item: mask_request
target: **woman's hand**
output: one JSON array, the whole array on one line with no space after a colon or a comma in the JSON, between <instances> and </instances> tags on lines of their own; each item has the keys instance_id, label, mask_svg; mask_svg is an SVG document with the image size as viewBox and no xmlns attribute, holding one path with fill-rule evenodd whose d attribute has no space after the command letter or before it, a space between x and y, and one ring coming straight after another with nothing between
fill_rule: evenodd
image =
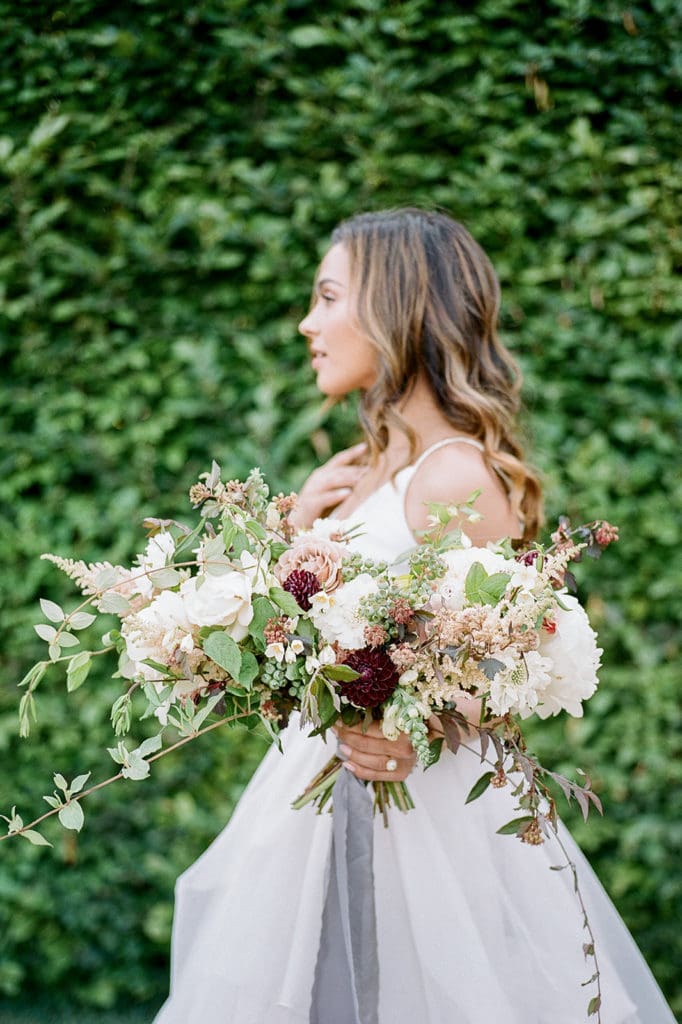
<instances>
[{"instance_id":1,"label":"woman's hand","mask_svg":"<svg viewBox=\"0 0 682 1024\"><path fill-rule=\"evenodd\" d=\"M344 766L360 779L370 781L392 781L397 782L405 780L415 766L416 754L408 737L401 733L396 740L389 740L383 735L380 723L373 721L364 733L362 725L346 726L339 722L332 728L339 740L339 753L344 759ZM394 770L386 770L386 764L396 762Z\"/></svg>"},{"instance_id":2,"label":"woman's hand","mask_svg":"<svg viewBox=\"0 0 682 1024\"><path fill-rule=\"evenodd\" d=\"M349 495L366 468L356 464L356 460L364 454L367 446L363 442L337 453L323 465L311 473L298 495L296 507L290 515L289 520L296 529L305 529L310 527L314 520L322 516L326 511L335 507Z\"/></svg>"}]
</instances>

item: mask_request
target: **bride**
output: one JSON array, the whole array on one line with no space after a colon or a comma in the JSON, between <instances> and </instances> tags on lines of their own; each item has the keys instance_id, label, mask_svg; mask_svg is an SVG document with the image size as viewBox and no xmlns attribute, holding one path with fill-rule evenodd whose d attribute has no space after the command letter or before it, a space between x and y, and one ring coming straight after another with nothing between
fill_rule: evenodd
<instances>
[{"instance_id":1,"label":"bride","mask_svg":"<svg viewBox=\"0 0 682 1024\"><path fill-rule=\"evenodd\" d=\"M330 514L363 531L352 544L362 554L391 562L412 546L427 523L427 502L458 504L480 489L481 520L467 528L476 546L505 535L533 537L540 519L540 488L514 436L519 380L514 362L497 337L499 286L489 259L464 227L443 214L410 208L357 216L339 226L317 272L311 308L299 328L308 340L319 391L333 397L360 390L365 443L339 453L311 475L299 494L295 525L306 529L316 518ZM363 780L409 780L417 808L405 815L393 811L388 830L375 821L374 869L379 961L379 1023L387 1024L573 1024L585 1020L593 987L582 985L594 970L582 955L585 934L569 871L550 871L563 858L551 841L532 848L494 833L516 812L509 789L494 790L467 807L464 798L480 773L479 759L466 750L445 754L427 773L418 768L408 738L388 742L377 725L368 732L340 726L336 734L346 769ZM284 753L270 749L223 832L177 882L170 993L155 1024L305 1024L309 1021L331 833L331 816L289 806L334 750L331 740L311 739L293 723L283 736ZM603 1024L674 1024L674 1018L626 928L578 848L564 831L561 837L576 866L596 942L601 974ZM330 1016L326 1024L347 1024Z\"/></svg>"}]
</instances>

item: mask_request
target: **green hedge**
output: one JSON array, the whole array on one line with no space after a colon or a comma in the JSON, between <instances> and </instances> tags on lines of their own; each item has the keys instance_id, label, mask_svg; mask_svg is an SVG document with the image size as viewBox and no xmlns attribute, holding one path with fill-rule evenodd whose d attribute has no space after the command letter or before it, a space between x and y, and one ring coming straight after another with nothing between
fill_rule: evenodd
<instances>
[{"instance_id":1,"label":"green hedge","mask_svg":"<svg viewBox=\"0 0 682 1024\"><path fill-rule=\"evenodd\" d=\"M296 326L305 309L314 266L336 221L358 210L407 203L443 206L468 225L492 257L503 284L503 332L524 366L532 449L545 474L550 514L605 515L622 526L620 547L580 573L606 652L602 687L583 722L553 723L533 736L558 767L589 766L606 804L606 819L575 829L677 1009L682 1010L680 979L682 890L679 777L680 715L675 668L681 610L677 521L682 488L674 470L680 443L679 137L679 7L673 0L631 3L554 0L538 6L512 0L446 5L438 1L197 0L193 5L147 0L106 5L80 0L55 5L38 1L23 6L0 1L0 188L0 542L3 637L0 731L2 811L16 800L25 816L39 812L52 766L70 776L92 766L98 779L106 774L106 679L94 676L67 709L59 683L45 679L38 741L16 740L16 683L41 648L31 630L38 595L63 600L68 590L39 553L125 560L139 547L142 516L182 513L187 488L215 456L234 476L259 463L277 488L297 485L317 460L354 438L352 402L327 411L320 403ZM86 832L58 840L56 852L2 847L0 866L0 993L25 997L59 991L73 1001L101 1006L160 1000L165 988L173 879L221 827L264 747L261 739L237 731L200 741L190 759L171 755L133 795L123 786L91 801Z\"/></svg>"}]
</instances>

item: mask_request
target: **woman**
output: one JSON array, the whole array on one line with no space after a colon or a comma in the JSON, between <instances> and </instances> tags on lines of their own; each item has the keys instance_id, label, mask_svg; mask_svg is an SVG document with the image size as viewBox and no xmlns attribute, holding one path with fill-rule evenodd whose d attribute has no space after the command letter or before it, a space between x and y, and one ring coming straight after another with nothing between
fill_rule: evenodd
<instances>
[{"instance_id":1,"label":"woman","mask_svg":"<svg viewBox=\"0 0 682 1024\"><path fill-rule=\"evenodd\" d=\"M353 546L363 554L394 561L428 524L427 502L458 504L480 489L477 507L484 517L469 529L475 545L506 535L534 535L540 516L540 488L513 435L519 381L515 365L497 337L499 287L489 260L466 230L444 214L409 209L357 216L338 227L317 274L311 309L299 327L308 340L319 389L328 396L341 396L359 388L366 443L340 453L311 475L300 493L295 523L302 528L328 513L364 530ZM374 867L379 959L379 1024L488 1024L502 1015L508 1024L573 1024L584 1019L592 988L581 985L591 973L581 952L585 936L569 873L548 870L562 859L550 842L533 849L494 833L516 812L509 789L497 790L465 808L464 798L481 771L477 756L446 753L427 774L418 769L408 740L386 741L377 725L365 735L357 728L338 727L338 742L347 769L363 780L409 780L417 808L406 815L393 812L389 828L375 827ZM294 725L284 735L284 755L273 749L266 756L224 832L178 881L171 994L156 1024L303 1024L309 1020L330 838L330 816L289 809L305 782L329 759L331 743L309 738ZM630 936L571 837L563 836L576 865L598 946L605 1024L670 1024L674 1019Z\"/></svg>"}]
</instances>

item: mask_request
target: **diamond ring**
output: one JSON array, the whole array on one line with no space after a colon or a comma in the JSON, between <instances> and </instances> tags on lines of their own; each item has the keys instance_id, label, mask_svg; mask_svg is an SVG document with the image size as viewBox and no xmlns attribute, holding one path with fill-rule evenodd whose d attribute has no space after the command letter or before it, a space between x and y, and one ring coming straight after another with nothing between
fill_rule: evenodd
<instances>
[{"instance_id":1,"label":"diamond ring","mask_svg":"<svg viewBox=\"0 0 682 1024\"><path fill-rule=\"evenodd\" d=\"M385 771L392 772L396 770L398 766L398 762L393 758L389 758L386 762L385 767Z\"/></svg>"}]
</instances>

